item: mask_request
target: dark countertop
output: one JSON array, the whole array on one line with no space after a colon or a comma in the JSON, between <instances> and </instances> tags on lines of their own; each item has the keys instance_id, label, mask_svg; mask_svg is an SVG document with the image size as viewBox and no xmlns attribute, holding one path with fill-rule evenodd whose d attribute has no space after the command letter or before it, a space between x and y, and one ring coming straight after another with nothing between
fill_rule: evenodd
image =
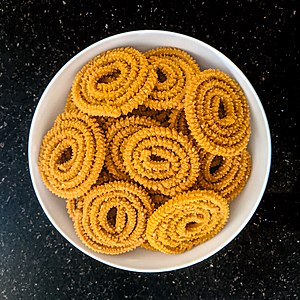
<instances>
[{"instance_id":1,"label":"dark countertop","mask_svg":"<svg viewBox=\"0 0 300 300\"><path fill-rule=\"evenodd\" d=\"M173 4L169 1L129 1L122 6L111 1L16 1L8 0L0 2L0 299L122 299L126 298L141 299L294 299L299 298L300 283L299 178L299 50L296 46L296 35L299 31L299 8L296 1L277 0L273 1L242 0L236 1L178 1L182 4ZM40 97L52 77L71 57L89 45L110 35L137 29L158 29L174 31L195 37L218 49L231 59L247 76L258 93L267 115L271 131L273 157L269 182L261 203L255 214L243 231L224 249L205 261L188 268L168 273L152 274L131 273L109 267L85 255L68 243L55 229L45 215L34 193L29 174L27 158L27 146L30 123Z\"/></svg>"}]
</instances>

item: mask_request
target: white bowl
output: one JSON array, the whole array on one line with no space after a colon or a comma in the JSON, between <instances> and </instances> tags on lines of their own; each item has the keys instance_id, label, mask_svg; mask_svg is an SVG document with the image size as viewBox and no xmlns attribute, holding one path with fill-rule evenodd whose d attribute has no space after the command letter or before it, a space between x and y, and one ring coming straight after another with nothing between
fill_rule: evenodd
<instances>
[{"instance_id":1,"label":"white bowl","mask_svg":"<svg viewBox=\"0 0 300 300\"><path fill-rule=\"evenodd\" d=\"M67 240L81 251L99 261L111 266L126 270L144 272L157 272L168 271L183 268L202 261L216 253L236 237L249 221L256 209L261 199L265 189L269 174L271 158L271 143L268 123L261 103L253 87L238 67L220 52L205 43L191 37L172 32L153 30L142 30L129 32L111 36L96 43L83 50L64 65L51 81L44 92L35 111L30 130L28 155L31 178L37 196L42 207L49 219L56 228ZM252 173L242 193L230 205L231 213L230 218L224 229L212 239L182 254L174 255L167 255L162 253L148 251L140 248L125 254L113 256L93 252L82 243L75 233L72 222L67 213L65 201L52 194L43 183L38 168L38 159L40 146L44 135L52 126L55 119L59 113L63 112L67 96L75 76L82 66L99 53L113 48L131 46L143 51L160 46L170 46L180 48L190 53L198 62L202 70L208 68L216 68L225 72L237 81L244 91L249 102L251 114L251 126L252 132L248 148L252 156Z\"/></svg>"}]
</instances>

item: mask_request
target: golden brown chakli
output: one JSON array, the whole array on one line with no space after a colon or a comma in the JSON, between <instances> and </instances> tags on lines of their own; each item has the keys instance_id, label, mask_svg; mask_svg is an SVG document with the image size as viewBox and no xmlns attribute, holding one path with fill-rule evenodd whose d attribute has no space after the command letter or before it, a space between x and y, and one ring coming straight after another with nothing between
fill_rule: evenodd
<instances>
[{"instance_id":1,"label":"golden brown chakli","mask_svg":"<svg viewBox=\"0 0 300 300\"><path fill-rule=\"evenodd\" d=\"M66 207L69 215L73 222L75 221L77 213L81 211L82 211L83 205L83 197L76 197L78 198L67 199L66 202Z\"/></svg>"},{"instance_id":2,"label":"golden brown chakli","mask_svg":"<svg viewBox=\"0 0 300 300\"><path fill-rule=\"evenodd\" d=\"M143 105L140 105L136 110L135 108L132 112L132 115L140 116L144 116L149 117L159 122L161 125L162 126L168 127L169 125L168 121L170 116L171 110L159 110L151 109Z\"/></svg>"},{"instance_id":3,"label":"golden brown chakli","mask_svg":"<svg viewBox=\"0 0 300 300\"><path fill-rule=\"evenodd\" d=\"M194 59L188 54L180 49L167 47L160 47L162 48L152 49L145 53L149 63L153 66L158 76L154 89L147 100L144 105L152 109L159 110L165 110L174 108L178 109L183 108L187 90L192 81L197 79L197 75L201 72Z\"/></svg>"},{"instance_id":4,"label":"golden brown chakli","mask_svg":"<svg viewBox=\"0 0 300 300\"><path fill-rule=\"evenodd\" d=\"M76 213L74 225L77 233L83 243L94 251L109 254L118 254L127 252L143 244L146 240L145 235L147 220L154 210L150 199L148 195L142 188L130 183L122 181L117 181L92 188L83 199L83 208Z\"/></svg>"},{"instance_id":5,"label":"golden brown chakli","mask_svg":"<svg viewBox=\"0 0 300 300\"><path fill-rule=\"evenodd\" d=\"M181 193L174 197L166 203L158 208L150 217L147 223L146 237L150 246L162 252L169 254L175 254L184 252L199 244L204 242L216 235L226 224L229 214L229 207L226 200L216 193L212 191L198 190Z\"/></svg>"},{"instance_id":6,"label":"golden brown chakli","mask_svg":"<svg viewBox=\"0 0 300 300\"><path fill-rule=\"evenodd\" d=\"M247 100L242 90L238 84L226 74L218 70L209 69L201 72L200 80L196 84L192 93L190 93L185 102L185 112L190 131L200 147L211 153L216 155L229 156L236 155L246 148L249 140L250 132L250 115Z\"/></svg>"},{"instance_id":7,"label":"golden brown chakli","mask_svg":"<svg viewBox=\"0 0 300 300\"><path fill-rule=\"evenodd\" d=\"M66 205L68 213L70 217L73 221L75 221L75 217L78 212L83 209L83 204L84 198L82 197L75 197L77 198L66 199ZM93 187L92 188L96 186L102 185L106 183L113 182L114 180L113 176L108 172L105 165L104 165L99 175L95 184L91 186Z\"/></svg>"},{"instance_id":8,"label":"golden brown chakli","mask_svg":"<svg viewBox=\"0 0 300 300\"><path fill-rule=\"evenodd\" d=\"M153 57L168 58L174 61L181 61L188 65L192 70L192 72L196 75L198 75L200 71L200 68L196 61L190 54L183 50L175 47L160 47L152 49L151 49L144 53L147 58Z\"/></svg>"},{"instance_id":9,"label":"golden brown chakli","mask_svg":"<svg viewBox=\"0 0 300 300\"><path fill-rule=\"evenodd\" d=\"M149 64L143 53L133 48L128 47L126 48L118 48L107 51L97 56L84 66L76 76L72 88L72 99L75 105L82 111L93 116L101 116L118 117L123 114L126 115L134 109L145 102L153 89L157 76L153 69Z\"/></svg>"},{"instance_id":10,"label":"golden brown chakli","mask_svg":"<svg viewBox=\"0 0 300 300\"><path fill-rule=\"evenodd\" d=\"M66 102L66 103L64 111L67 112L75 111L77 112L81 112L74 103L72 98L72 94L71 91L68 95Z\"/></svg>"},{"instance_id":11,"label":"golden brown chakli","mask_svg":"<svg viewBox=\"0 0 300 300\"><path fill-rule=\"evenodd\" d=\"M40 149L39 162L39 168L43 180L49 190L60 197L68 199L84 195L96 181L103 166L105 155L105 139L101 130L95 120L82 113L71 112L69 113L66 112L58 116L53 127L48 132L44 138Z\"/></svg>"},{"instance_id":12,"label":"golden brown chakli","mask_svg":"<svg viewBox=\"0 0 300 300\"><path fill-rule=\"evenodd\" d=\"M123 156L125 168L131 178L146 188L158 192L167 196L172 196L188 189L195 183L199 170L199 158L193 143L187 137L173 129L162 127L151 127L142 129L138 131L128 138L124 145Z\"/></svg>"}]
</instances>

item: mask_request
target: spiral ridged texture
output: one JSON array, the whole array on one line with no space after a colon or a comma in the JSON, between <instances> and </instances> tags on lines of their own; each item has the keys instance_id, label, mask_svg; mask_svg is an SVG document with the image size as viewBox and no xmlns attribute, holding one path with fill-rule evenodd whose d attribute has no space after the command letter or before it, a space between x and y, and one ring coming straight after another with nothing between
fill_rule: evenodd
<instances>
[{"instance_id":1,"label":"spiral ridged texture","mask_svg":"<svg viewBox=\"0 0 300 300\"><path fill-rule=\"evenodd\" d=\"M144 105L152 109L159 110L165 110L174 108L179 109L183 108L186 95L190 85L191 81L195 80L200 71L200 70L194 59L185 52L177 48L163 47L148 51L144 54L148 59L148 61L154 68L158 76L154 89L151 93Z\"/></svg>"},{"instance_id":2,"label":"spiral ridged texture","mask_svg":"<svg viewBox=\"0 0 300 300\"><path fill-rule=\"evenodd\" d=\"M145 249L148 250L153 251L157 251L157 249L156 249L150 245L148 241L147 240L142 244L141 243L140 247Z\"/></svg>"},{"instance_id":3,"label":"spiral ridged texture","mask_svg":"<svg viewBox=\"0 0 300 300\"><path fill-rule=\"evenodd\" d=\"M82 111L90 115L97 116L102 116L119 117L121 114L126 115L141 104L143 104L153 89L157 79L157 75L143 54L135 49L128 47L126 48L118 48L104 52L96 57L86 64L76 76L72 88L72 99L76 106Z\"/></svg>"},{"instance_id":4,"label":"spiral ridged texture","mask_svg":"<svg viewBox=\"0 0 300 300\"><path fill-rule=\"evenodd\" d=\"M106 134L107 142L108 149L110 149L106 157L106 166L109 171L116 179L121 180L126 180L130 179L126 171L123 159L122 152L123 145L125 140L130 136L141 129L147 127L155 126L159 126L158 122L150 118L137 116L128 117L119 119L112 123Z\"/></svg>"},{"instance_id":5,"label":"spiral ridged texture","mask_svg":"<svg viewBox=\"0 0 300 300\"><path fill-rule=\"evenodd\" d=\"M55 194L60 197L69 199L82 196L87 192L96 181L103 166L105 155L105 140L102 132L95 120L90 118L85 114L73 112L67 112L58 116L52 128L45 136L40 149L39 162L39 167L42 178L48 189Z\"/></svg>"},{"instance_id":6,"label":"spiral ridged texture","mask_svg":"<svg viewBox=\"0 0 300 300\"><path fill-rule=\"evenodd\" d=\"M170 128L173 128L179 132L181 132L185 135L188 136L190 135L190 131L187 123L184 110L175 110L175 109L171 112L169 120Z\"/></svg>"},{"instance_id":7,"label":"spiral ridged texture","mask_svg":"<svg viewBox=\"0 0 300 300\"><path fill-rule=\"evenodd\" d=\"M149 250L167 253L181 253L211 238L223 228L229 215L229 203L244 189L251 171L251 157L246 149L250 134L250 115L247 100L239 84L221 71L209 69L201 72L197 63L190 54L178 48L160 47L143 53L131 47L110 49L89 60L76 75L66 101L64 113L58 116L52 129L47 132L40 147L39 168L42 179L49 190L66 201L67 211L74 224L76 233L84 244L95 252L114 255L130 251L139 246Z\"/></svg>"},{"instance_id":8,"label":"spiral ridged texture","mask_svg":"<svg viewBox=\"0 0 300 300\"><path fill-rule=\"evenodd\" d=\"M185 105L185 112L190 131L200 147L213 154L224 156L231 156L236 155L246 148L250 135L250 116L248 102L242 90L238 84L226 74L218 70L213 70L209 69L201 72L201 76L199 81L195 87L193 92L186 98Z\"/></svg>"},{"instance_id":9,"label":"spiral ridged texture","mask_svg":"<svg viewBox=\"0 0 300 300\"><path fill-rule=\"evenodd\" d=\"M75 221L77 213L81 211L82 211L83 205L83 197L79 197L77 198L67 199L66 201L66 205L67 211L69 215L73 222Z\"/></svg>"},{"instance_id":10,"label":"spiral ridged texture","mask_svg":"<svg viewBox=\"0 0 300 300\"><path fill-rule=\"evenodd\" d=\"M83 209L76 214L74 227L77 233L83 243L94 251L109 254L118 254L130 251L139 246L146 241L145 238L146 222L148 217L152 214L153 208L149 196L142 188L130 183L122 181L117 181L92 188L86 196L84 196Z\"/></svg>"},{"instance_id":11,"label":"spiral ridged texture","mask_svg":"<svg viewBox=\"0 0 300 300\"><path fill-rule=\"evenodd\" d=\"M209 189L219 193L224 198L230 203L244 188L246 184L250 174L251 168L251 158L249 153L247 150L243 150L239 155L228 157L219 157L205 151L201 150L199 154L200 160L201 161L200 168L199 176L197 180L197 187L203 189Z\"/></svg>"},{"instance_id":12,"label":"spiral ridged texture","mask_svg":"<svg viewBox=\"0 0 300 300\"><path fill-rule=\"evenodd\" d=\"M175 47L157 47L159 48L152 49L144 53L147 58L154 57L163 57L172 59L174 61L182 61L184 62L192 68L192 72L196 75L199 75L200 71L200 70L199 66L194 58L189 54L187 52Z\"/></svg>"},{"instance_id":13,"label":"spiral ridged texture","mask_svg":"<svg viewBox=\"0 0 300 300\"><path fill-rule=\"evenodd\" d=\"M75 197L77 198L67 199L66 201L66 205L68 213L70 217L73 221L75 221L75 217L78 211L82 210L83 206L83 201L84 201L83 197ZM95 184L91 186L93 187L105 184L106 183L113 182L114 180L113 176L110 174L104 165L99 175Z\"/></svg>"},{"instance_id":14,"label":"spiral ridged texture","mask_svg":"<svg viewBox=\"0 0 300 300\"><path fill-rule=\"evenodd\" d=\"M175 130L163 127L152 127L139 130L128 138L124 145L123 155L124 163L126 170L131 178L146 188L168 196L172 196L186 190L194 184L198 175L199 167L199 158L195 148L189 139Z\"/></svg>"},{"instance_id":15,"label":"spiral ridged texture","mask_svg":"<svg viewBox=\"0 0 300 300\"><path fill-rule=\"evenodd\" d=\"M65 108L64 110L65 112L69 112L73 111L80 112L80 111L74 103L72 98L72 94L71 91L68 95L66 102Z\"/></svg>"},{"instance_id":16,"label":"spiral ridged texture","mask_svg":"<svg viewBox=\"0 0 300 300\"><path fill-rule=\"evenodd\" d=\"M162 252L169 254L173 254L182 253L201 243L206 241L216 235L226 224L229 214L229 207L226 200L216 193L212 191L198 190L185 192L174 197L166 203L158 208L150 217L147 224L146 238L152 247Z\"/></svg>"}]
</instances>

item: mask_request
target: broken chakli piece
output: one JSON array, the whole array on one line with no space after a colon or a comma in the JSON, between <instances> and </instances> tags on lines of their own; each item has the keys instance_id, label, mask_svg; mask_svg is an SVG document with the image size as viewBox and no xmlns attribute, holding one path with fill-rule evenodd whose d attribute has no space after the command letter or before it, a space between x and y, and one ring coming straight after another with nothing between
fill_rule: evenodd
<instances>
[{"instance_id":1,"label":"broken chakli piece","mask_svg":"<svg viewBox=\"0 0 300 300\"><path fill-rule=\"evenodd\" d=\"M197 63L191 55L181 49L169 47L160 47L143 53L131 47L126 47L105 51L89 61L77 74L66 102L65 111L57 117L52 128L44 135L39 156L39 170L46 187L54 194L66 200L66 207L77 234L82 242L93 251L113 255L128 252L138 247L170 254L182 253L208 240L220 232L226 223L230 212L229 203L234 200L245 187L251 171L251 155L246 149L250 134L250 115L247 100L240 86L224 72L211 69L201 71Z\"/></svg>"}]
</instances>

